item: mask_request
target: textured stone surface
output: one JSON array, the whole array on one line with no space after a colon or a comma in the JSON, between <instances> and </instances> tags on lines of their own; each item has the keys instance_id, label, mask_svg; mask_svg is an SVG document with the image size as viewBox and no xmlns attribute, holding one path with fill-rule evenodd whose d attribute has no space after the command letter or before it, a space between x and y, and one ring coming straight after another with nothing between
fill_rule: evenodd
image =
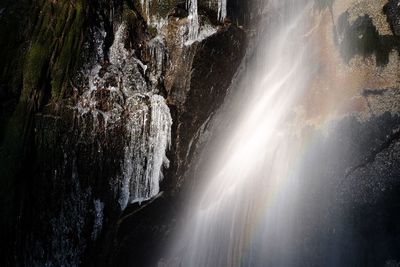
<instances>
[{"instance_id":1,"label":"textured stone surface","mask_svg":"<svg viewBox=\"0 0 400 267\"><path fill-rule=\"evenodd\" d=\"M298 252L299 262L311 262L317 266L321 265L336 266L356 266L360 265L385 266L386 262L399 261L399 210L400 175L399 156L399 131L400 121L398 116L387 113L381 116L375 117L365 122L359 122L355 117L349 117L331 125L328 133L312 129L313 142L304 155L300 175L302 182L302 189L298 218L306 227L296 232L299 242L293 246Z\"/></svg>"},{"instance_id":2,"label":"textured stone surface","mask_svg":"<svg viewBox=\"0 0 400 267\"><path fill-rule=\"evenodd\" d=\"M2 258L5 266L21 265L28 266L79 266L113 266L120 264L144 263L156 245L157 238L165 234L173 218L178 182L184 182L183 172L190 159L183 156L198 129L222 102L244 51L245 31L216 21L216 10L203 2L201 9L201 21L213 28L214 35L189 45L184 44L187 24L184 1L151 2L149 13L136 1L136 5L114 1L98 1L91 3L90 9L80 3L44 1L35 7L34 15L46 23L34 25L29 21L19 20L19 25L32 27L33 35L20 35L29 44L24 69L24 76L14 97L7 91L12 81L7 77L1 80L1 107L10 109L0 124L8 126L0 134L6 136L1 147L1 164L7 172L2 183L8 186L2 188L2 215L2 246L7 257ZM122 213L119 201L118 179L122 174L127 141L129 134L127 126L131 110L128 103L135 91L167 98L173 121L172 144L168 156L172 165L164 174L164 183L160 185L165 196L146 203L131 205ZM15 104L6 106L12 97L16 100L22 90L22 95L19 107L10 120ZM54 51L43 49L43 42L52 41L57 38ZM68 59L65 51L73 48L76 55ZM0 65L7 75L12 74L8 66ZM136 252L128 257L132 243ZM151 14L159 16L154 20L149 18ZM143 105L150 100L144 96ZM58 26L54 30L49 21ZM10 141L11 136L15 141L15 147ZM126 25L121 32L119 25ZM13 136L13 130L21 136ZM8 169L8 163L16 166ZM158 217L162 214L170 217ZM106 259L99 255L108 255Z\"/></svg>"},{"instance_id":3,"label":"textured stone surface","mask_svg":"<svg viewBox=\"0 0 400 267\"><path fill-rule=\"evenodd\" d=\"M395 0L390 0L384 7L384 12L387 16L387 20L393 33L394 34L398 36L399 34L400 36L400 5L399 1Z\"/></svg>"},{"instance_id":4,"label":"textured stone surface","mask_svg":"<svg viewBox=\"0 0 400 267\"><path fill-rule=\"evenodd\" d=\"M217 33L199 42L184 46L185 26L188 22L185 2L172 0L163 2L151 1L149 13L162 17L166 27L152 24L137 0L135 4L116 1L67 1L62 5L56 1L35 2L33 6L31 1L6 1L0 4L0 22L7 21L6 29L0 26L1 70L0 91L1 185L1 248L5 255L0 261L5 266L21 265L32 266L54 265L117 266L147 265L157 260L158 250L167 244L170 231L176 226L177 214L185 200L185 185L191 181L186 172L209 120L223 102L233 77L244 55L247 34L257 38L254 24L265 19L271 11L258 9L263 1L228 1L229 20L224 23L216 21L216 1L199 1L201 24L209 23ZM400 105L398 1L337 0L321 1L313 19L317 25L309 35L317 41L320 49L315 52L321 63L315 67L317 74L298 111L304 118L304 131L309 130L314 142L304 157L303 180L306 188L307 182L319 180L318 191L305 193L301 217L309 226L299 234L299 258L319 266L331 258L332 266L366 265L375 266L395 266L400 260L399 175L399 117ZM90 64L96 49L96 34L106 34L100 49L104 55L100 60L100 75L104 80L93 96L98 111L107 112L124 104L125 98L117 96L108 88L119 84L116 73L122 70L110 65L109 50L114 41L117 25L124 20L129 25L122 48L132 52L149 70L138 64L135 74L139 77L135 87L145 84L166 99L173 119L172 146L168 153L171 164L161 185L162 195L141 205L133 204L122 213L111 182L120 175L126 137L125 118L106 126L101 114L77 116L75 106L87 88L82 87L87 77L75 73ZM154 39L162 32L165 43L161 45ZM324 125L331 125L328 132L321 131ZM159 55L168 63L159 64ZM157 52L159 45L164 49L161 54ZM345 219L340 223L334 220L339 217ZM18 106L18 98L25 91ZM326 197L326 202L315 201ZM316 223L322 217L323 224ZM37 18L43 23L35 24Z\"/></svg>"}]
</instances>

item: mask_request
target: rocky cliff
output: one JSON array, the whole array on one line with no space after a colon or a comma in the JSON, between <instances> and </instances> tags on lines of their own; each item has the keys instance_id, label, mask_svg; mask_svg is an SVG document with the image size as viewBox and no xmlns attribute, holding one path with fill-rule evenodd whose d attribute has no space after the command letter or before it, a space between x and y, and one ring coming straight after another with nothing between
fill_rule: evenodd
<instances>
[{"instance_id":1,"label":"rocky cliff","mask_svg":"<svg viewBox=\"0 0 400 267\"><path fill-rule=\"evenodd\" d=\"M169 1L161 3L154 1L32 1L17 2L8 1L2 4L0 18L4 23L1 29L2 65L1 95L2 111L1 119L2 225L2 247L5 252L2 260L6 266L43 266L114 265L122 260L118 256L130 242L142 242L136 253L136 263L147 258L142 254L153 246L155 241L148 233L156 234L157 227L162 240L163 230L153 218L158 215L151 201L166 203L175 196L184 180L185 165L190 161L189 153L197 132L223 101L232 78L244 54L246 34L236 23L226 20L228 7L225 2L209 1L200 2ZM121 237L120 233L131 218L140 220L126 237ZM146 210L147 215L135 216L140 210ZM140 241L137 236L130 238L131 234L144 236L145 240ZM103 259L101 253L110 256Z\"/></svg>"},{"instance_id":2,"label":"rocky cliff","mask_svg":"<svg viewBox=\"0 0 400 267\"><path fill-rule=\"evenodd\" d=\"M298 215L307 227L295 232L300 241L293 246L297 249L296 256L304 262L312 262L316 266L398 266L400 262L399 248L400 244L399 219L399 125L400 96L399 85L399 37L397 32L400 1L355 1L337 0L335 1L317 1L320 10L314 17L316 27L309 34L318 44L315 54L316 62L314 79L304 98L304 104L297 108L296 115L303 118L305 127L300 133L305 139L301 176L304 188L317 188L311 192L304 192L301 208Z\"/></svg>"},{"instance_id":3,"label":"rocky cliff","mask_svg":"<svg viewBox=\"0 0 400 267\"><path fill-rule=\"evenodd\" d=\"M241 64L245 67L259 36L266 33L257 24L267 20L269 10L259 9L263 1L170 0L166 1L80 0L35 0L7 1L0 3L0 112L1 234L2 266L146 266L156 263L158 250L168 241L168 234L175 225L176 214L184 201L183 196L195 186L186 172L197 151L197 145L212 118L233 86L232 81ZM399 72L399 0L355 1L345 0L327 1L317 0L315 4L315 28L310 34L321 46L314 56L318 59L313 83L304 98L304 104L296 109L296 115L304 118L300 134L313 136L312 148L304 156L304 181L314 181L313 177L321 177L320 191L308 195L304 202L304 210L312 210L315 217L306 217L310 226L308 238L298 244L300 252L317 266L324 261L333 247L340 247L338 264L391 266L400 262L399 195L399 129L400 125ZM330 245L320 248L320 235L316 236L314 221L322 216L326 222L320 230ZM354 255L347 255L354 243L361 244ZM345 216L345 223L338 225L334 220L339 214ZM323 194L330 204L314 202ZM318 170L312 170L314 165L326 166Z\"/></svg>"}]
</instances>

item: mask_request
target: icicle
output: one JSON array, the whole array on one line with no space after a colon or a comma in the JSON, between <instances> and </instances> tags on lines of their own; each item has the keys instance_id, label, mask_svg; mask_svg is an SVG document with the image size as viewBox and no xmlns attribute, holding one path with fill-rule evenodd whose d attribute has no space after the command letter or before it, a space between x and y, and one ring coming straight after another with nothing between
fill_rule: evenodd
<instances>
[{"instance_id":1,"label":"icicle","mask_svg":"<svg viewBox=\"0 0 400 267\"><path fill-rule=\"evenodd\" d=\"M125 147L123 153L124 157L121 163L122 175L117 177L116 190L119 203L122 210L130 203L145 201L157 195L160 191L159 183L162 178L162 166L168 166L169 162L165 154L170 141L170 134L172 121L169 109L163 97L154 94L156 84L161 77L166 60L165 52L166 48L161 37L155 37L149 46L151 55L154 60L148 67L140 59L135 57L134 51L125 47L125 43L127 35L127 24L123 21L116 29L114 36L114 41L109 50L108 57L109 61L106 65L103 61L103 45L106 34L100 34L96 46L98 55L92 64L84 71L88 81L88 90L81 95L76 106L81 116L86 114L92 115L93 133L95 138L100 126L104 127L104 132L123 121L126 133L123 140ZM149 73L151 80L155 84L149 84L145 77ZM151 0L142 0L145 8ZM159 21L158 25L163 28L164 22Z\"/></svg>"},{"instance_id":2,"label":"icicle","mask_svg":"<svg viewBox=\"0 0 400 267\"><path fill-rule=\"evenodd\" d=\"M205 24L200 27L198 12L198 7L197 0L188 0L187 4L189 13L188 18L189 23L188 26L189 30L188 35L184 43L187 47L195 42L200 42L205 39L214 34L218 30L210 25ZM222 20L226 17L226 0L219 0L218 5L219 9L218 14L219 19Z\"/></svg>"},{"instance_id":3,"label":"icicle","mask_svg":"<svg viewBox=\"0 0 400 267\"><path fill-rule=\"evenodd\" d=\"M224 20L227 15L227 0L218 0L218 20L220 21L224 21Z\"/></svg>"},{"instance_id":4,"label":"icicle","mask_svg":"<svg viewBox=\"0 0 400 267\"><path fill-rule=\"evenodd\" d=\"M142 8L144 14L149 21L150 18L150 8L151 0L141 0L141 4Z\"/></svg>"},{"instance_id":5,"label":"icicle","mask_svg":"<svg viewBox=\"0 0 400 267\"><path fill-rule=\"evenodd\" d=\"M104 207L104 203L97 199L95 200L94 201L94 223L92 235L92 239L95 240L96 240L98 236L101 232L102 228L104 214L103 213Z\"/></svg>"},{"instance_id":6,"label":"icicle","mask_svg":"<svg viewBox=\"0 0 400 267\"><path fill-rule=\"evenodd\" d=\"M150 135L150 144L149 144L153 158L151 168L148 168L148 176L151 182L150 193L153 197L154 196L159 193L159 183L162 179L162 166L169 167L169 161L166 155L166 150L169 148L171 139L171 129L172 121L169 109L165 102L164 98L158 95L153 95L151 99L151 112Z\"/></svg>"},{"instance_id":7,"label":"icicle","mask_svg":"<svg viewBox=\"0 0 400 267\"><path fill-rule=\"evenodd\" d=\"M158 79L163 77L163 72L165 69L166 63L168 59L168 57L166 51L167 49L164 43L163 36L159 35L154 38L148 43L149 49L150 54L153 61L152 65L152 70L150 76L150 80L155 84L157 83Z\"/></svg>"},{"instance_id":8,"label":"icicle","mask_svg":"<svg viewBox=\"0 0 400 267\"><path fill-rule=\"evenodd\" d=\"M162 179L162 166L168 167L169 162L166 156L166 151L169 146L171 138L171 129L172 121L169 109L163 97L158 95L146 95L138 94L130 99L128 108L130 112L129 119L126 126L127 130L130 134L129 141L125 150L125 155L121 185L119 202L122 210L130 203L141 202L149 199L157 195L160 192L159 183Z\"/></svg>"},{"instance_id":9,"label":"icicle","mask_svg":"<svg viewBox=\"0 0 400 267\"><path fill-rule=\"evenodd\" d=\"M191 40L196 40L199 32L199 26L198 9L197 0L188 0L187 4L188 8L189 16L188 14L189 26L189 32L188 39Z\"/></svg>"}]
</instances>

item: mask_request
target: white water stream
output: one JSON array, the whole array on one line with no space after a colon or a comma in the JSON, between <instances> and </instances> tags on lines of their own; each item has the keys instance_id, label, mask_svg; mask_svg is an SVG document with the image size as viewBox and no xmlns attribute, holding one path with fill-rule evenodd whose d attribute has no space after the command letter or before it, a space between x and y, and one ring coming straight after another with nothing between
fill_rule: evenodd
<instances>
[{"instance_id":1,"label":"white water stream","mask_svg":"<svg viewBox=\"0 0 400 267\"><path fill-rule=\"evenodd\" d=\"M223 137L216 147L211 149L203 157L209 158L207 167L202 171L200 179L205 184L189 205L189 212L168 256L161 266L189 266L193 267L238 266L290 266L290 244L292 240L291 230L295 212L298 189L298 182L293 174L298 156L300 143L295 137L296 123L294 108L306 89L310 78L312 63L310 59L312 49L311 42L306 33L310 30L309 19L312 5L306 0L274 0L267 3L265 8L266 16L271 16L264 28L264 35L258 47L252 65L248 67L237 92L232 95L230 111L221 116L220 121L232 121L231 125L223 133Z\"/></svg>"}]
</instances>

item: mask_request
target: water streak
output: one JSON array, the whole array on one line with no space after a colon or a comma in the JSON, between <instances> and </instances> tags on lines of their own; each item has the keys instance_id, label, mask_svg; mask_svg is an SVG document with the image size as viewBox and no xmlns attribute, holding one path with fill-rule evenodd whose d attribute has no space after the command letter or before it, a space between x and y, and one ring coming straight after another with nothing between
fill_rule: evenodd
<instances>
[{"instance_id":1,"label":"water streak","mask_svg":"<svg viewBox=\"0 0 400 267\"><path fill-rule=\"evenodd\" d=\"M200 177L205 183L198 196L194 197L181 233L177 235L174 246L160 266L290 266L291 225L295 211L298 188L298 183L293 174L300 145L295 139L296 125L294 109L309 82L311 64L309 56L311 52L311 41L303 34L307 32L310 7L309 1L280 0L269 1L265 9L271 18L264 27L265 35L256 52L254 65L248 67L238 92L231 97L234 107L220 118L221 121L234 119L233 124L223 133L223 137L216 149L208 149L207 154L202 156L211 159Z\"/></svg>"}]
</instances>

